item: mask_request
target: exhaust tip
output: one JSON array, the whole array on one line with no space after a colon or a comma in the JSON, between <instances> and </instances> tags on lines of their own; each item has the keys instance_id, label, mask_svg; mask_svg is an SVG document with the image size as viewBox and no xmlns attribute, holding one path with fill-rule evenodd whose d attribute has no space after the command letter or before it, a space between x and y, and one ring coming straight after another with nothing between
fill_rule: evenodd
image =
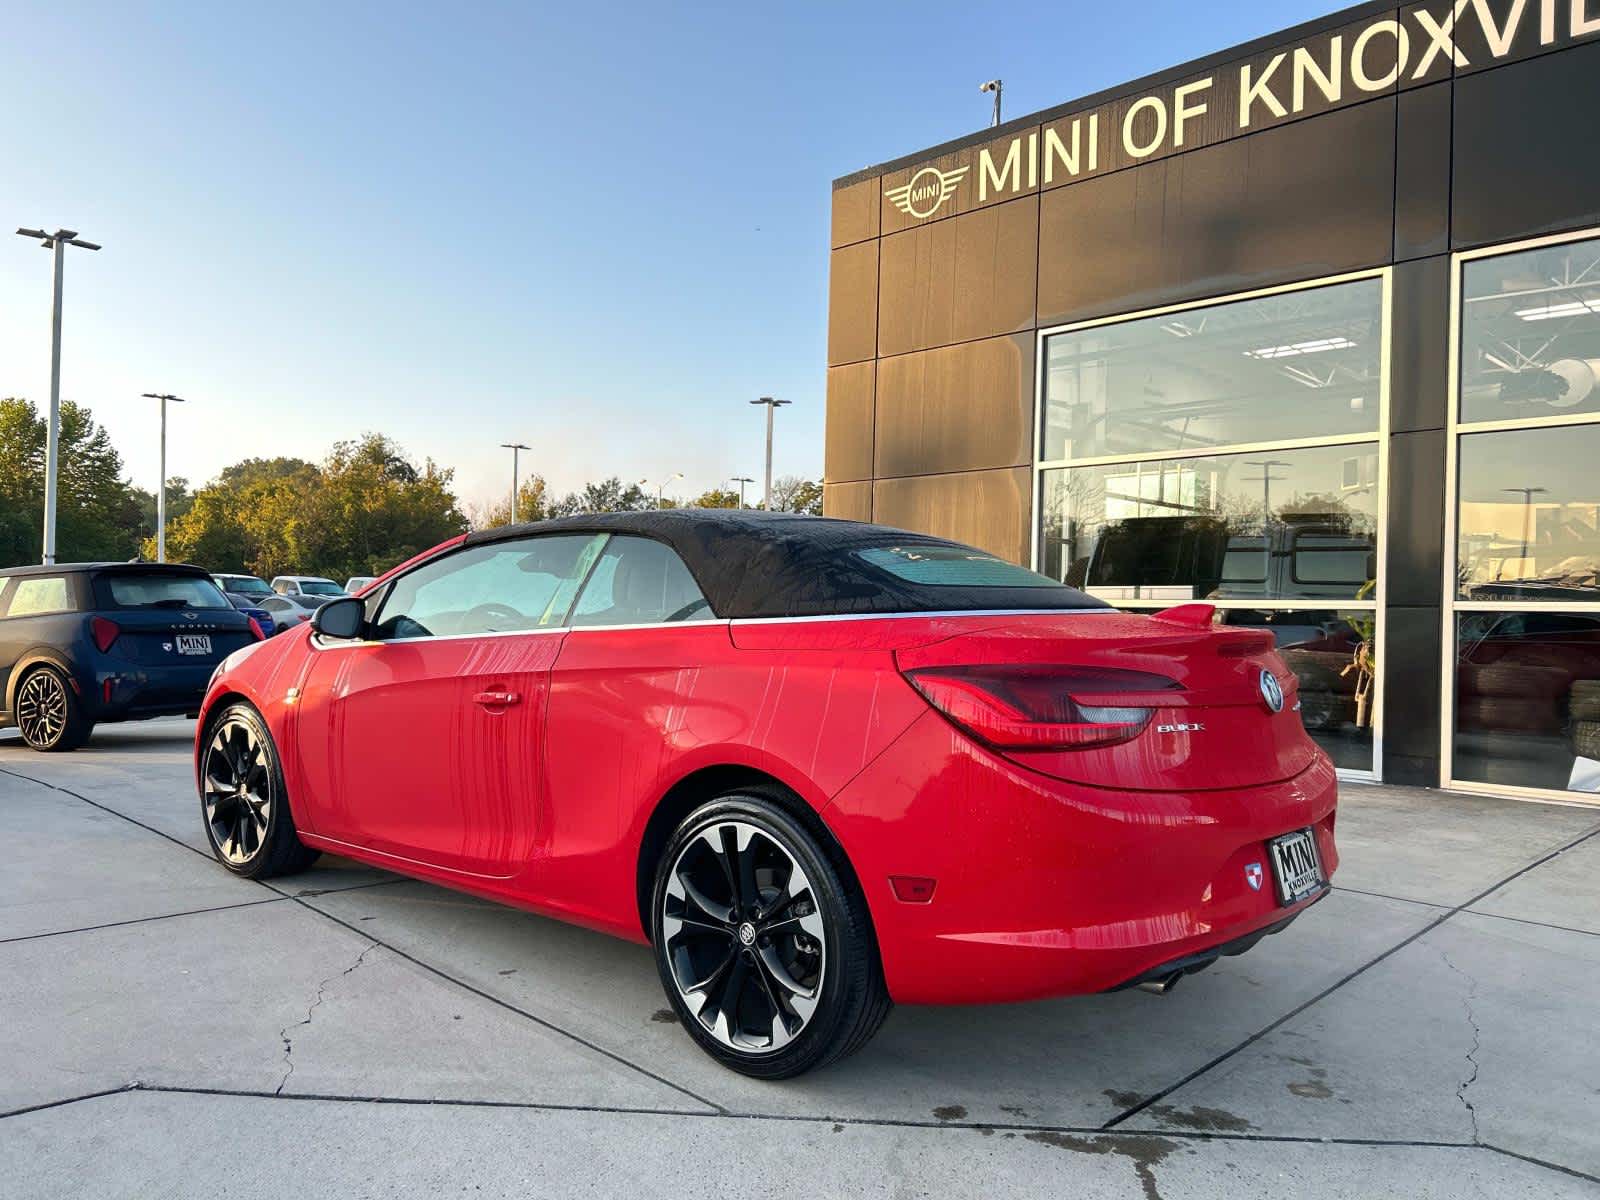
<instances>
[{"instance_id":1,"label":"exhaust tip","mask_svg":"<svg viewBox=\"0 0 1600 1200\"><path fill-rule=\"evenodd\" d=\"M1156 995L1165 995L1173 989L1182 975L1182 972L1176 972L1162 978L1143 981L1136 985L1139 990Z\"/></svg>"}]
</instances>

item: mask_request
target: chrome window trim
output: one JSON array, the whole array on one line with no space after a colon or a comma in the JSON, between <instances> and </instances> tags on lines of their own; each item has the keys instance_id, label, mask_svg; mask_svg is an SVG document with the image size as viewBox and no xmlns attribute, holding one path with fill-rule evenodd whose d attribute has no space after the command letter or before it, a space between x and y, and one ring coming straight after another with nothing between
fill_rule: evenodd
<instances>
[{"instance_id":1,"label":"chrome window trim","mask_svg":"<svg viewBox=\"0 0 1600 1200\"><path fill-rule=\"evenodd\" d=\"M1130 615L1115 607L1073 609L1047 608L844 614L755 618L721 618L706 620L619 625L564 625L525 630L389 639L325 639L313 632L309 644L316 650L334 650L354 647L446 642L464 640L624 631L665 630L719 626L746 626L790 623L849 622L900 619L940 619L973 617Z\"/></svg>"}]
</instances>

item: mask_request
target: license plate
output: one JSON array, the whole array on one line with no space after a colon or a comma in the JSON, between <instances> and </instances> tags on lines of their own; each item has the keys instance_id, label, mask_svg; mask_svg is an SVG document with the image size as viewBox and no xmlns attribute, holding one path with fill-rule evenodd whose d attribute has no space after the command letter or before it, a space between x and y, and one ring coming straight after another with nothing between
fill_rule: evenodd
<instances>
[{"instance_id":1,"label":"license plate","mask_svg":"<svg viewBox=\"0 0 1600 1200\"><path fill-rule=\"evenodd\" d=\"M178 653L184 655L210 655L212 651L212 643L210 635L186 634L176 635L176 648Z\"/></svg>"},{"instance_id":2,"label":"license plate","mask_svg":"<svg viewBox=\"0 0 1600 1200\"><path fill-rule=\"evenodd\" d=\"M1321 867L1314 831L1308 828L1272 840L1269 845L1275 878L1281 904L1290 905L1319 890L1325 883Z\"/></svg>"}]
</instances>

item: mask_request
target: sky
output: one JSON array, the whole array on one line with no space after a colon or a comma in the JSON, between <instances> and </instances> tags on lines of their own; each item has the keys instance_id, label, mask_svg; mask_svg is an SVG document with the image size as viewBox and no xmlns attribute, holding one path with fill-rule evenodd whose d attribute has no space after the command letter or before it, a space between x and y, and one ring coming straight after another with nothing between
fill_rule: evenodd
<instances>
[{"instance_id":1,"label":"sky","mask_svg":"<svg viewBox=\"0 0 1600 1200\"><path fill-rule=\"evenodd\" d=\"M109 430L136 485L153 489L158 477L156 391L188 398L169 413L168 473L201 482L244 456L292 455L319 461L333 442L376 429L456 472L457 494L480 507L509 489L509 440L530 444L522 463L563 491L612 474L689 495L763 469L764 415L747 401L768 394L794 402L779 412L774 472L821 478L831 179L986 126L991 102L977 84L1001 77L1008 120L1312 19L1337 6L1300 0L1063 0L1034 4L280 4L270 5L28 4L0 0L8 33L0 52L9 118L0 124L0 225L73 229L105 250L67 252L62 395L90 407ZM50 256L33 242L9 236L0 242L0 394L48 401Z\"/></svg>"}]
</instances>

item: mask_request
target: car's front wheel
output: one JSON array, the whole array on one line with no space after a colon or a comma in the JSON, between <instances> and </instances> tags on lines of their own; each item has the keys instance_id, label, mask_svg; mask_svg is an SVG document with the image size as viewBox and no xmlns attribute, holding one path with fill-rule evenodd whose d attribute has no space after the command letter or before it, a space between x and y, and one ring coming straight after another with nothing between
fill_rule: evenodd
<instances>
[{"instance_id":1,"label":"car's front wheel","mask_svg":"<svg viewBox=\"0 0 1600 1200\"><path fill-rule=\"evenodd\" d=\"M201 760L199 785L204 828L216 859L230 871L246 878L262 879L302 871L319 857L320 852L304 845L299 839L289 807L279 755L264 722L252 705L237 701L224 708L208 726Z\"/></svg>"},{"instance_id":2,"label":"car's front wheel","mask_svg":"<svg viewBox=\"0 0 1600 1200\"><path fill-rule=\"evenodd\" d=\"M756 1078L785 1079L830 1063L858 1049L878 1030L891 1007L864 898L818 839L772 795L752 788L707 803L689 815L671 837L657 871L652 904L652 942L664 989L681 1022L702 1049L727 1067Z\"/></svg>"},{"instance_id":3,"label":"car's front wheel","mask_svg":"<svg viewBox=\"0 0 1600 1200\"><path fill-rule=\"evenodd\" d=\"M77 749L87 740L93 728L66 677L54 667L40 666L32 669L21 679L15 698L15 720L25 743L34 750L44 752L63 752Z\"/></svg>"}]
</instances>

